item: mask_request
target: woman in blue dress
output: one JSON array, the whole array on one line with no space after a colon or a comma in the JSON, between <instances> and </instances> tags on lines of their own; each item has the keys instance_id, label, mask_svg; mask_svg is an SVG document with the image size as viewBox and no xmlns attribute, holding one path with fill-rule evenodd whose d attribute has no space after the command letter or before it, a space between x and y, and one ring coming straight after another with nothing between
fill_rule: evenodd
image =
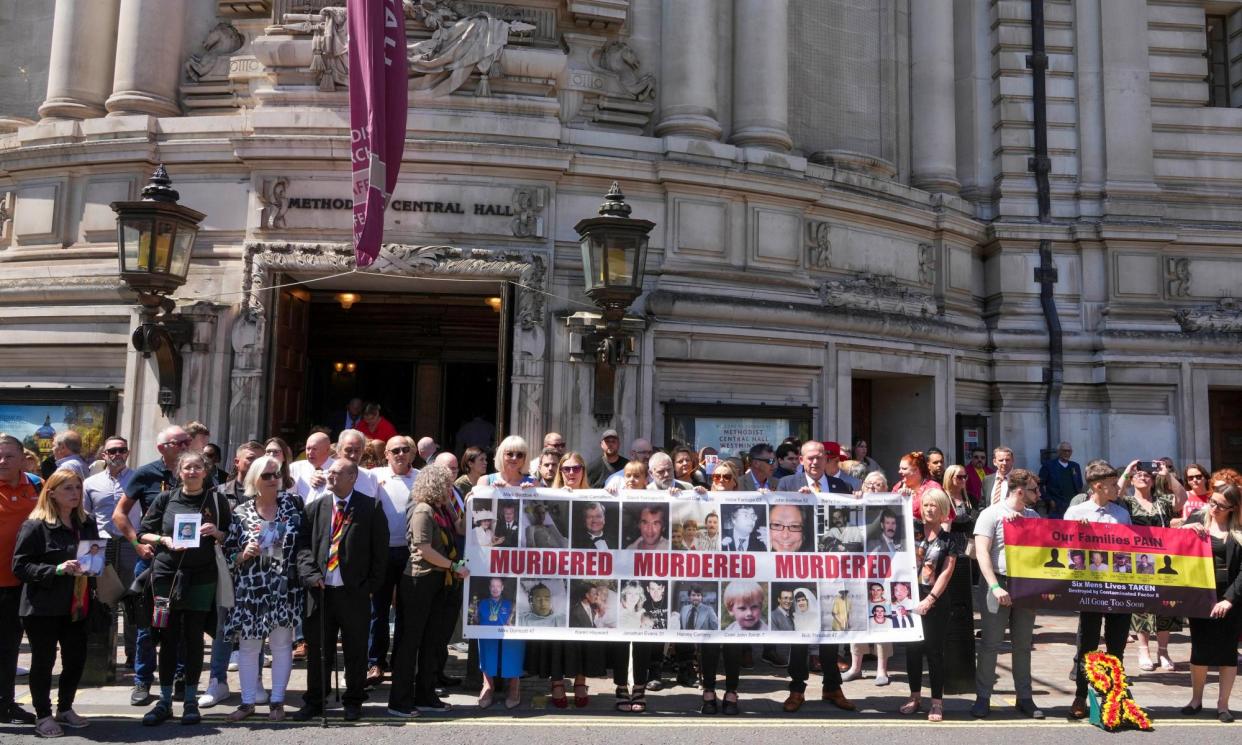
<instances>
[{"instance_id":1,"label":"woman in blue dress","mask_svg":"<svg viewBox=\"0 0 1242 745\"><path fill-rule=\"evenodd\" d=\"M481 639L478 643L480 668L484 681L479 703L481 708L488 708L494 701L494 677L507 680L509 690L505 702L506 708L513 709L521 704L520 684L525 662L525 642L518 640ZM530 487L535 485L535 480L527 471L529 447L523 438L511 435L502 440L495 453L496 472L485 477L482 484L493 487ZM516 610L513 600L504 597L504 580L494 578L489 581L489 596L478 602L477 610L477 624L498 626L511 625L515 622Z\"/></svg>"},{"instance_id":2,"label":"woman in blue dress","mask_svg":"<svg viewBox=\"0 0 1242 745\"><path fill-rule=\"evenodd\" d=\"M521 703L520 685L524 662L524 641L513 640L480 639L479 644L479 661L484 681L480 702L482 708L492 705L495 686L494 678L500 677L508 682L509 693L505 701L506 708L513 709ZM515 603L511 599L504 597L505 581L500 578L490 578L488 586L488 596L477 603L477 624L488 626L509 626L514 624L516 615Z\"/></svg>"}]
</instances>

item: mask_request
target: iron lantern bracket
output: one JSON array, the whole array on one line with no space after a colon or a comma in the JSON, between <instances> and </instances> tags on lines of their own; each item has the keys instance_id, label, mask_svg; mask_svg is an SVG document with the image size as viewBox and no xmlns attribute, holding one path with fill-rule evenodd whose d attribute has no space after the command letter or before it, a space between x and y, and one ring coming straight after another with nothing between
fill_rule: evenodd
<instances>
[{"instance_id":1,"label":"iron lantern bracket","mask_svg":"<svg viewBox=\"0 0 1242 745\"><path fill-rule=\"evenodd\" d=\"M192 340L193 332L192 321L179 315L167 312L157 315L144 311L142 320L135 329L131 338L134 349L142 354L144 358L155 358L159 389L157 399L164 416L171 417L180 406L183 361L181 348Z\"/></svg>"}]
</instances>

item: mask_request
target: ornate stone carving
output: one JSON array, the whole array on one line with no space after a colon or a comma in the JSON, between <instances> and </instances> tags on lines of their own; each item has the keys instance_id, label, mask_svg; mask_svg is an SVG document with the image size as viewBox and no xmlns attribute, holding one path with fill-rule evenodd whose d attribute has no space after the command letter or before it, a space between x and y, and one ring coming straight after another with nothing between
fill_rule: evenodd
<instances>
[{"instance_id":1,"label":"ornate stone carving","mask_svg":"<svg viewBox=\"0 0 1242 745\"><path fill-rule=\"evenodd\" d=\"M1184 333L1242 333L1242 303L1233 298L1220 298L1215 306L1204 306L1178 309L1173 316Z\"/></svg>"},{"instance_id":2,"label":"ornate stone carving","mask_svg":"<svg viewBox=\"0 0 1242 745\"><path fill-rule=\"evenodd\" d=\"M191 55L182 69L187 82L200 82L206 77L213 74L218 63L224 61L224 73L227 78L227 57L242 48L246 40L241 32L228 21L220 21L207 33L200 45L199 51Z\"/></svg>"},{"instance_id":3,"label":"ornate stone carving","mask_svg":"<svg viewBox=\"0 0 1242 745\"><path fill-rule=\"evenodd\" d=\"M260 230L286 229L286 214L288 210L287 191L289 180L285 177L265 178L257 195L262 206L260 210Z\"/></svg>"},{"instance_id":4,"label":"ornate stone carving","mask_svg":"<svg viewBox=\"0 0 1242 745\"><path fill-rule=\"evenodd\" d=\"M654 112L657 89L656 75L642 72L642 65L634 49L624 41L616 40L606 41L597 36L569 33L564 35L574 64L569 71L559 93L562 121L567 123L592 124L611 129L641 133L646 129Z\"/></svg>"},{"instance_id":5,"label":"ornate stone carving","mask_svg":"<svg viewBox=\"0 0 1242 745\"><path fill-rule=\"evenodd\" d=\"M538 187L517 187L513 193L513 210L515 215L511 222L514 236L521 238L529 238L540 237L544 236L544 222L542 214L545 206L546 196L545 189Z\"/></svg>"},{"instance_id":6,"label":"ornate stone carving","mask_svg":"<svg viewBox=\"0 0 1242 745\"><path fill-rule=\"evenodd\" d=\"M405 12L433 32L431 38L408 45L408 57L412 89L417 90L430 90L435 97L448 95L462 87L475 71L480 75L475 91L477 96L491 96L490 77L510 41L510 37L528 35L536 30L535 25L517 20L505 21L484 12L467 15L465 4L459 1L437 0L405 0Z\"/></svg>"},{"instance_id":7,"label":"ornate stone carving","mask_svg":"<svg viewBox=\"0 0 1242 745\"><path fill-rule=\"evenodd\" d=\"M0 193L0 249L6 247L12 237L12 230L14 211L15 193L10 191Z\"/></svg>"},{"instance_id":8,"label":"ornate stone carving","mask_svg":"<svg viewBox=\"0 0 1242 745\"><path fill-rule=\"evenodd\" d=\"M934 284L935 278L936 266L935 245L927 243L918 244L919 274L919 283L929 285Z\"/></svg>"},{"instance_id":9,"label":"ornate stone carving","mask_svg":"<svg viewBox=\"0 0 1242 745\"><path fill-rule=\"evenodd\" d=\"M617 77L621 87L635 100L641 101L654 100L656 96L656 78L653 73L641 73L641 66L636 52L624 41L615 40L605 43L596 54L598 68L614 73Z\"/></svg>"},{"instance_id":10,"label":"ornate stone carving","mask_svg":"<svg viewBox=\"0 0 1242 745\"><path fill-rule=\"evenodd\" d=\"M345 88L348 83L348 31L346 11L345 7L322 7L317 14L286 13L278 27L294 33L312 34L312 53L309 71L314 75L320 90L324 92L335 91L338 86Z\"/></svg>"},{"instance_id":11,"label":"ornate stone carving","mask_svg":"<svg viewBox=\"0 0 1242 745\"><path fill-rule=\"evenodd\" d=\"M819 285L818 292L821 301L826 307L841 308L916 317L930 317L936 315L938 307L933 296L910 289L901 284L891 276L865 273L846 279L826 281Z\"/></svg>"},{"instance_id":12,"label":"ornate stone carving","mask_svg":"<svg viewBox=\"0 0 1242 745\"><path fill-rule=\"evenodd\" d=\"M1166 280L1167 296L1171 298L1187 297L1191 286L1190 269L1190 260L1186 258L1166 258Z\"/></svg>"},{"instance_id":13,"label":"ornate stone carving","mask_svg":"<svg viewBox=\"0 0 1242 745\"><path fill-rule=\"evenodd\" d=\"M808 221L806 225L806 238L807 268L825 270L831 267L831 224L823 221Z\"/></svg>"}]
</instances>

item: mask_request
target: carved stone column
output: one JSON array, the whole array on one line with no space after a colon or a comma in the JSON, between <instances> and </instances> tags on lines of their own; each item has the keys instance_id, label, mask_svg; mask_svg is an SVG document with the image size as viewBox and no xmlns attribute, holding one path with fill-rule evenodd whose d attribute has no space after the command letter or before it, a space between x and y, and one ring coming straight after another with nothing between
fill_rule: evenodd
<instances>
[{"instance_id":1,"label":"carved stone column","mask_svg":"<svg viewBox=\"0 0 1242 745\"><path fill-rule=\"evenodd\" d=\"M654 130L657 136L677 135L705 139L718 139L722 131L718 121L717 70L718 45L717 28L717 0L666 0L662 5L660 119Z\"/></svg>"},{"instance_id":2,"label":"carved stone column","mask_svg":"<svg viewBox=\"0 0 1242 745\"><path fill-rule=\"evenodd\" d=\"M788 0L734 0L733 79L733 130L731 141L737 145L787 151L792 148L792 140L788 132L788 100L789 66L788 35L789 13Z\"/></svg>"},{"instance_id":3,"label":"carved stone column","mask_svg":"<svg viewBox=\"0 0 1242 745\"><path fill-rule=\"evenodd\" d=\"M179 114L178 87L182 69L186 15L188 11L186 0L121 0L116 43L116 57L111 96L105 101L109 115L142 114L168 116Z\"/></svg>"},{"instance_id":4,"label":"carved stone column","mask_svg":"<svg viewBox=\"0 0 1242 745\"><path fill-rule=\"evenodd\" d=\"M910 4L911 53L910 60L912 185L929 191L957 193L960 185L956 173L956 146L953 0L921 0Z\"/></svg>"},{"instance_id":5,"label":"carved stone column","mask_svg":"<svg viewBox=\"0 0 1242 745\"><path fill-rule=\"evenodd\" d=\"M45 100L38 110L43 119L81 119L103 116L105 112L104 104L112 90L113 71L120 0L94 0L85 3L74 0L56 0L49 62L47 92Z\"/></svg>"}]
</instances>

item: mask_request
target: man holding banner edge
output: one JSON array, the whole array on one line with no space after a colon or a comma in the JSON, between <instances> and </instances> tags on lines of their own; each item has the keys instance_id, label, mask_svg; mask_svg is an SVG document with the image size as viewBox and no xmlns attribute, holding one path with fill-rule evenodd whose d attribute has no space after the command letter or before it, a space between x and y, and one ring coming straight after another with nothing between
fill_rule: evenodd
<instances>
[{"instance_id":1,"label":"man holding banner edge","mask_svg":"<svg viewBox=\"0 0 1242 745\"><path fill-rule=\"evenodd\" d=\"M1022 518L1038 519L1039 515L1032 507L1039 499L1039 482L1034 474L1024 469L1015 469L1009 473L1005 498L982 511L976 521L974 532L977 559L982 578L987 587L986 604L979 609L982 625L982 637L977 656L976 673L976 699L970 714L978 719L990 715L990 699L996 680L996 659L1007 625L1010 629L1012 652L1012 672L1018 711L1034 719L1044 719L1044 714L1034 702L1031 680L1031 655L1035 613L1034 609L1013 607L1008 588L1004 533L1005 523Z\"/></svg>"},{"instance_id":2,"label":"man holding banner edge","mask_svg":"<svg viewBox=\"0 0 1242 745\"><path fill-rule=\"evenodd\" d=\"M1086 718L1089 712L1086 697L1088 685L1082 660L1087 653L1098 649L1102 625L1107 652L1123 660L1130 625L1131 613L1108 613L1084 611L1080 613L1077 637L1077 649L1075 658L1076 684L1075 696L1070 708L1071 717L1078 719ZM1130 514L1115 501L1119 489L1117 471L1107 462L1097 461L1088 465L1085 474L1090 499L1066 509L1064 520L1088 523L1131 524Z\"/></svg>"}]
</instances>

